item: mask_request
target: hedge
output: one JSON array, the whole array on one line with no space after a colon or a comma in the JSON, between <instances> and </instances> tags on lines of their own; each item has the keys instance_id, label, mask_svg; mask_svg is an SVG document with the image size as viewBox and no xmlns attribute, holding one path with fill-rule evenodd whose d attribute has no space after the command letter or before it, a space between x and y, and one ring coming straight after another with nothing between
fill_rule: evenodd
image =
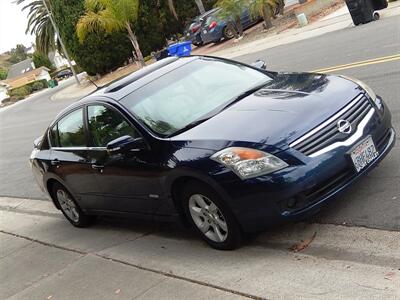
<instances>
[{"instance_id":1,"label":"hedge","mask_svg":"<svg viewBox=\"0 0 400 300\"><path fill-rule=\"evenodd\" d=\"M16 88L12 89L7 93L11 96L9 97L14 97L18 99L22 99L24 98L33 92L43 89L48 87L48 83L46 79L42 79L42 80L35 81L27 84L23 86Z\"/></svg>"}]
</instances>

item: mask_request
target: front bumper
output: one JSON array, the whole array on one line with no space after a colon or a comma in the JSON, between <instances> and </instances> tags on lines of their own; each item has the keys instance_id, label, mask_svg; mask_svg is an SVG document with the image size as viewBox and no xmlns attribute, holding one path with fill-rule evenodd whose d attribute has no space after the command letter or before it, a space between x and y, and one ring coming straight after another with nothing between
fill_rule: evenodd
<instances>
[{"instance_id":1,"label":"front bumper","mask_svg":"<svg viewBox=\"0 0 400 300\"><path fill-rule=\"evenodd\" d=\"M389 111L386 107L383 114L375 110L372 116L357 138L353 137L351 145L345 144L314 157L308 157L293 149L288 149L282 155L296 157L301 163L270 175L242 181L233 179L232 177L218 180L224 192L229 195L229 205L245 231L250 232L257 231L269 226L291 220L298 220L318 212L322 206L334 198L341 192L372 170L390 151L395 144L396 134L391 125L391 116ZM349 153L357 144L369 136L371 136L379 153L378 157L364 169L357 173L351 160Z\"/></svg>"}]
</instances>

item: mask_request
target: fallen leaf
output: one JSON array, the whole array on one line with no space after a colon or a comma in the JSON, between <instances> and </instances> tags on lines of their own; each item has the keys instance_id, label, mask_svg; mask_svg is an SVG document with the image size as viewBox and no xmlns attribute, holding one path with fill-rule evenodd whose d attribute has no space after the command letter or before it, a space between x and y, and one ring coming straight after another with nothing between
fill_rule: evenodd
<instances>
[{"instance_id":1,"label":"fallen leaf","mask_svg":"<svg viewBox=\"0 0 400 300\"><path fill-rule=\"evenodd\" d=\"M121 289L117 289L115 292L115 294L119 294L121 291Z\"/></svg>"},{"instance_id":2,"label":"fallen leaf","mask_svg":"<svg viewBox=\"0 0 400 300\"><path fill-rule=\"evenodd\" d=\"M384 278L389 280L393 278L396 274L393 270L392 272L387 273Z\"/></svg>"},{"instance_id":3,"label":"fallen leaf","mask_svg":"<svg viewBox=\"0 0 400 300\"><path fill-rule=\"evenodd\" d=\"M307 248L315 238L317 233L318 232L314 232L314 233L311 238L305 240L301 240L300 243L295 244L291 247L289 249L295 252L299 252Z\"/></svg>"}]
</instances>

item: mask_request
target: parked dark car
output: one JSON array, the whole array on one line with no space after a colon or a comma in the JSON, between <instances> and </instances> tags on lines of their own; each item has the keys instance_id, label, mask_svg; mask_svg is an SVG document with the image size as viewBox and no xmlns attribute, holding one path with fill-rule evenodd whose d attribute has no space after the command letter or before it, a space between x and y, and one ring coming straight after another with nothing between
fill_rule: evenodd
<instances>
[{"instance_id":1,"label":"parked dark car","mask_svg":"<svg viewBox=\"0 0 400 300\"><path fill-rule=\"evenodd\" d=\"M97 91L63 110L50 125L42 137L35 141L30 160L34 175L39 185L75 227L88 226L96 215L139 216L161 220L181 218L191 224L207 243L218 249L232 249L240 245L243 233L258 231L281 222L303 218L316 212L346 188L364 176L386 156L395 143L395 132L391 124L391 114L384 102L364 83L344 77L309 73L276 73L230 60L201 56L193 56L184 58L170 57L146 67Z\"/></svg>"},{"instance_id":2,"label":"parked dark car","mask_svg":"<svg viewBox=\"0 0 400 300\"><path fill-rule=\"evenodd\" d=\"M203 43L216 43L223 39L230 39L234 37L234 33L228 25L228 22L232 22L235 28L238 25L234 22L232 18L225 18L221 16L221 9L218 9L208 16L202 24L201 33L201 39ZM244 30L261 21L261 17L255 17L250 14L249 10L245 9L241 16L241 23Z\"/></svg>"},{"instance_id":3,"label":"parked dark car","mask_svg":"<svg viewBox=\"0 0 400 300\"><path fill-rule=\"evenodd\" d=\"M213 9L208 11L201 15L196 17L189 22L185 28L183 33L186 40L190 40L191 41L193 45L200 46L204 43L203 42L201 38L201 31L202 23L206 20L207 16L215 12L219 8L215 8Z\"/></svg>"},{"instance_id":4,"label":"parked dark car","mask_svg":"<svg viewBox=\"0 0 400 300\"><path fill-rule=\"evenodd\" d=\"M69 69L65 69L61 71L56 74L55 78L59 79L63 79L68 78L73 76L73 72Z\"/></svg>"}]
</instances>

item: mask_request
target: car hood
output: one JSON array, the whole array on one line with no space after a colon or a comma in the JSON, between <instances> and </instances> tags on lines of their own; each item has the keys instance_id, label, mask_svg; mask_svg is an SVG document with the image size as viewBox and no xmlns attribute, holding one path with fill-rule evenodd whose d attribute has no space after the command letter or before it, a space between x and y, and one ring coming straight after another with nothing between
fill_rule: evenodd
<instances>
[{"instance_id":1,"label":"car hood","mask_svg":"<svg viewBox=\"0 0 400 300\"><path fill-rule=\"evenodd\" d=\"M194 147L218 150L229 144L242 143L260 144L272 146L277 150L283 150L293 141L320 124L338 111L362 92L361 88L351 81L340 77L320 74L300 73L281 73L264 87L251 95L237 102L208 120L193 128L170 139L176 142L185 142L186 147Z\"/></svg>"}]
</instances>

